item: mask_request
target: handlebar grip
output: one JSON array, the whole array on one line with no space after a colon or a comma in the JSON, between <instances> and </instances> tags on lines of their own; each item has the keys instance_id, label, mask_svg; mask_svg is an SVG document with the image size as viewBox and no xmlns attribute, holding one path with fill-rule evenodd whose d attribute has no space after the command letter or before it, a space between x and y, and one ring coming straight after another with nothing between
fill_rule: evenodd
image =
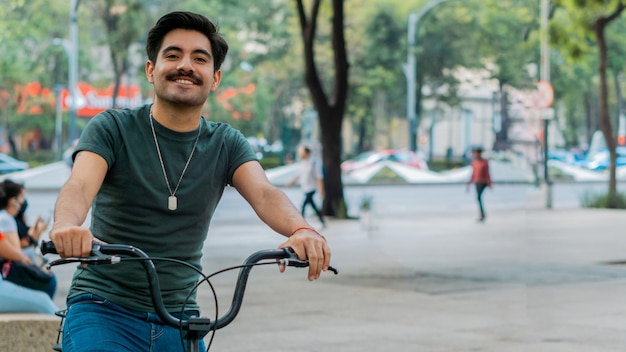
<instances>
[{"instance_id":1,"label":"handlebar grip","mask_svg":"<svg viewBox=\"0 0 626 352\"><path fill-rule=\"evenodd\" d=\"M48 254L58 254L58 253L54 244L52 241L45 241L45 240L41 242L40 247L41 252L43 255Z\"/></svg>"}]
</instances>

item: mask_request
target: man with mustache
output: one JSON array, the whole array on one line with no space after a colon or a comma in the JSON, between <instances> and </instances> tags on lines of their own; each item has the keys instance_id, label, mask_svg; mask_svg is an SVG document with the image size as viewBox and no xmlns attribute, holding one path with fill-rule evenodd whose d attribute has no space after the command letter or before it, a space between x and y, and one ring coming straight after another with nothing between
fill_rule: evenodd
<instances>
[{"instance_id":1,"label":"man with mustache","mask_svg":"<svg viewBox=\"0 0 626 352\"><path fill-rule=\"evenodd\" d=\"M94 117L87 125L74 152L74 164L71 176L61 190L55 207L54 222L50 237L62 257L88 257L93 241L128 244L141 248L151 256L182 259L200 269L201 251L212 216L225 187L230 184L246 199L261 219L274 230L289 238L278 247L293 247L299 258L310 260L308 278L315 281L329 266L331 253L324 238L307 223L285 194L270 184L251 147L240 132L223 123L209 121L200 114L210 92L217 90L222 77L221 65L229 48L213 23L202 15L186 12L173 12L162 17L149 32L146 45L148 59L145 66L146 78L154 86L155 98L153 104L130 110L109 110ZM63 351L182 351L179 331L162 323L148 300L147 284L140 264L77 267L68 296L68 311L64 329ZM186 308L185 315L199 315L195 294L185 300L198 278L198 274L170 262L156 262L165 305L174 314ZM81 227L92 205L91 229Z\"/></svg>"}]
</instances>

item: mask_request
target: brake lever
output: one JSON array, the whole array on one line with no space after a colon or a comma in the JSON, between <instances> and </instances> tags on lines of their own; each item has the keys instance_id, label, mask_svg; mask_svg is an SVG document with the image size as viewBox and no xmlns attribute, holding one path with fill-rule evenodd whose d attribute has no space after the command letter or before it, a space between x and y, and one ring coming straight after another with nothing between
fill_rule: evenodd
<instances>
[{"instance_id":1,"label":"brake lever","mask_svg":"<svg viewBox=\"0 0 626 352\"><path fill-rule=\"evenodd\" d=\"M98 255L100 256L84 257L60 258L61 259L54 260L46 264L46 268L49 269L53 266L66 264L71 263L81 263L85 264L94 265L115 264L120 262L121 258L118 256L110 256Z\"/></svg>"},{"instance_id":2,"label":"brake lever","mask_svg":"<svg viewBox=\"0 0 626 352\"><path fill-rule=\"evenodd\" d=\"M93 242L92 247L91 256L87 257L83 257L61 258L50 262L46 264L46 268L49 269L53 266L71 263L73 262L91 265L118 264L121 260L121 257L114 255L106 255L101 252L101 244L97 242Z\"/></svg>"}]
</instances>

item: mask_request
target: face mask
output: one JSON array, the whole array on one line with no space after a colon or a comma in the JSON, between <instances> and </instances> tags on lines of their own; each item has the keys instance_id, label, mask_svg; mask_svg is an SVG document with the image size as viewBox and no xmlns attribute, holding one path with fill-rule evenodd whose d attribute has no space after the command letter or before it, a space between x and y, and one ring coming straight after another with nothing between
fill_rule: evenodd
<instances>
[{"instance_id":1,"label":"face mask","mask_svg":"<svg viewBox=\"0 0 626 352\"><path fill-rule=\"evenodd\" d=\"M20 217L24 215L28 206L28 203L26 199L25 199L21 206L21 207L16 216Z\"/></svg>"}]
</instances>

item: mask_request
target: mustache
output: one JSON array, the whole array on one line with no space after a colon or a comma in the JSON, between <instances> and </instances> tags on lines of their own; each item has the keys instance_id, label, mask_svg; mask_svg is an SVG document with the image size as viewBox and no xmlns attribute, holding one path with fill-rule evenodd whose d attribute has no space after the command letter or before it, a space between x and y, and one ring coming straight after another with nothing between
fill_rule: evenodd
<instances>
[{"instance_id":1,"label":"mustache","mask_svg":"<svg viewBox=\"0 0 626 352\"><path fill-rule=\"evenodd\" d=\"M200 85L203 83L201 78L194 74L195 73L190 73L174 72L176 73L171 73L166 76L167 79L170 80L182 79L186 79L190 80L196 84Z\"/></svg>"}]
</instances>

